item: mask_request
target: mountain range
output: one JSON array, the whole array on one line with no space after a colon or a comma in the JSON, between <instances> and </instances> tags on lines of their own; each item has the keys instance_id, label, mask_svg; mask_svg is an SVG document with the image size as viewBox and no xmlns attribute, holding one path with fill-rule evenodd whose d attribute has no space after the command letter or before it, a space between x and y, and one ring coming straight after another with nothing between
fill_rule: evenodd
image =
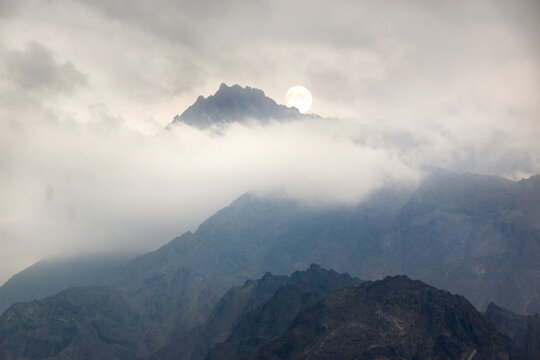
<instances>
[{"instance_id":1,"label":"mountain range","mask_svg":"<svg viewBox=\"0 0 540 360\"><path fill-rule=\"evenodd\" d=\"M291 198L246 193L202 223L195 232L186 232L158 249L130 260L111 260L102 266L86 265L83 261L40 263L15 276L0 288L0 305L8 308L0 316L0 359L123 359L146 358L150 359L293 358L426 358L503 359L538 358L537 331L534 314L540 312L540 175L514 182L501 177L434 169L426 175L417 188L382 187L354 206L311 207ZM254 118L260 121L296 119L303 116L297 110L278 105L257 89L222 85L214 96L202 98L173 121L201 128ZM508 320L495 310L493 302L514 313L519 321Z\"/></svg>"},{"instance_id":2,"label":"mountain range","mask_svg":"<svg viewBox=\"0 0 540 360\"><path fill-rule=\"evenodd\" d=\"M431 287L419 281L413 281L403 275L344 288L329 295L309 309L300 313L286 332L281 336L258 350L250 359L340 359L344 360L362 359L522 359L522 356L510 339L496 331L494 326L483 318L466 299Z\"/></svg>"},{"instance_id":3,"label":"mountain range","mask_svg":"<svg viewBox=\"0 0 540 360\"><path fill-rule=\"evenodd\" d=\"M96 285L102 282L121 266L131 260L136 256L122 255L100 255L80 256L58 259L44 259L16 274L0 287L0 314L14 303L41 299L55 294L69 287L76 286L85 286Z\"/></svg>"},{"instance_id":4,"label":"mountain range","mask_svg":"<svg viewBox=\"0 0 540 360\"><path fill-rule=\"evenodd\" d=\"M212 281L224 291L248 278L256 278L268 271L285 275L314 263L366 279L375 279L392 274L407 274L439 287L464 295L481 311L492 301L520 314L539 313L540 255L540 175L516 182L498 177L473 174L458 174L440 170L433 172L413 191L382 189L357 206L328 208L307 208L297 201L280 198L268 198L245 194L201 224L195 233L187 232L156 251L135 259L115 276L126 278L155 276L169 267L186 267Z\"/></svg>"},{"instance_id":5,"label":"mountain range","mask_svg":"<svg viewBox=\"0 0 540 360\"><path fill-rule=\"evenodd\" d=\"M104 358L161 360L170 359L357 359L527 359L511 339L498 331L495 325L484 318L464 297L431 287L420 281L403 276L388 277L378 281L363 281L313 265L308 270L295 272L290 276L277 276L267 273L262 278L231 289L217 303L205 322L189 331L175 336L162 348L151 354L153 326L140 316L145 312L136 307L129 294L122 290L103 287L72 288L46 299L27 304L14 305L0 317L0 359L89 359ZM530 359L536 359L540 354L533 348Z\"/></svg>"},{"instance_id":6,"label":"mountain range","mask_svg":"<svg viewBox=\"0 0 540 360\"><path fill-rule=\"evenodd\" d=\"M298 271L289 276L277 276L267 273L260 279L255 281L247 281L243 286L230 289L217 304L208 320L201 326L185 336L174 339L166 346L155 354L151 359L203 359L238 358L254 352L262 345L267 343L275 338L285 331L299 312L310 307L327 295L334 291L359 282L347 274L339 274L333 271L325 270L317 265L311 265L307 271ZM207 352L218 345L211 354Z\"/></svg>"}]
</instances>

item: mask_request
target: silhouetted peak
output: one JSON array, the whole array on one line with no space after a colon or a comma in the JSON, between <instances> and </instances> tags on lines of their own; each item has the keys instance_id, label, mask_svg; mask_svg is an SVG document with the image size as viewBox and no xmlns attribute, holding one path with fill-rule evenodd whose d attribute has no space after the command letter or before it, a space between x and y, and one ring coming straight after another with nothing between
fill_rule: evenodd
<instances>
[{"instance_id":1,"label":"silhouetted peak","mask_svg":"<svg viewBox=\"0 0 540 360\"><path fill-rule=\"evenodd\" d=\"M385 358L420 359L436 359L440 358L459 359L483 358L488 359L523 359L515 345L506 337L498 333L490 323L482 318L472 305L463 298L432 287L404 276L390 276L380 281L368 282L360 285L346 287L328 295L315 305L300 313L282 335L261 348L252 358L261 359L273 359L282 358L297 359L304 358L306 354L315 354L314 358L380 359Z\"/></svg>"},{"instance_id":2,"label":"silhouetted peak","mask_svg":"<svg viewBox=\"0 0 540 360\"><path fill-rule=\"evenodd\" d=\"M318 117L313 115L303 115L295 108L291 108L278 104L272 99L266 96L262 90L248 86L244 87L237 84L230 86L224 83L222 83L216 93L207 97L199 96L194 104L187 109L180 115L175 116L173 123L184 123L188 125L197 127L204 128L217 124L223 124L248 120L253 120L265 122L272 119L281 121L305 118L313 118Z\"/></svg>"},{"instance_id":3,"label":"silhouetted peak","mask_svg":"<svg viewBox=\"0 0 540 360\"><path fill-rule=\"evenodd\" d=\"M221 91L223 91L229 88L226 83L221 83L220 88L219 86L218 92Z\"/></svg>"},{"instance_id":4,"label":"silhouetted peak","mask_svg":"<svg viewBox=\"0 0 540 360\"><path fill-rule=\"evenodd\" d=\"M507 310L502 308L493 302L490 302L486 308L485 313L496 311L502 311L500 310L509 311Z\"/></svg>"},{"instance_id":5,"label":"silhouetted peak","mask_svg":"<svg viewBox=\"0 0 540 360\"><path fill-rule=\"evenodd\" d=\"M524 178L519 181L520 183L531 184L539 185L540 183L540 174L536 174L538 175L533 175L527 178Z\"/></svg>"},{"instance_id":6,"label":"silhouetted peak","mask_svg":"<svg viewBox=\"0 0 540 360\"><path fill-rule=\"evenodd\" d=\"M414 282L414 280L410 279L408 276L404 275L391 275L393 276L388 276L384 277L383 282Z\"/></svg>"},{"instance_id":7,"label":"silhouetted peak","mask_svg":"<svg viewBox=\"0 0 540 360\"><path fill-rule=\"evenodd\" d=\"M218 90L213 96L216 97L227 94L243 95L250 94L255 94L265 96L264 92L262 90L254 88L248 87L250 86L243 87L237 84L235 84L231 86L229 86L225 83L221 83L221 84Z\"/></svg>"}]
</instances>

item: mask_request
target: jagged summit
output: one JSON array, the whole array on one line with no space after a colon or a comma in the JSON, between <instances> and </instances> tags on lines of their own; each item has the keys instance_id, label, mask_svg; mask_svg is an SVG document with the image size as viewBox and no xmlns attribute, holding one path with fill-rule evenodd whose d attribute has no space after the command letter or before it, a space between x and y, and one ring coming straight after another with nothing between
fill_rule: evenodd
<instances>
[{"instance_id":1,"label":"jagged summit","mask_svg":"<svg viewBox=\"0 0 540 360\"><path fill-rule=\"evenodd\" d=\"M264 122L271 120L288 120L315 117L312 115L303 115L295 108L291 108L278 104L272 99L266 96L262 90L254 88L248 86L242 87L236 84L230 87L223 82L216 93L208 97L199 96L194 104L187 109L180 115L174 117L173 124L182 123L201 128L205 128L215 124L221 124L235 122L241 122L246 120L253 119Z\"/></svg>"},{"instance_id":2,"label":"jagged summit","mask_svg":"<svg viewBox=\"0 0 540 360\"><path fill-rule=\"evenodd\" d=\"M267 360L284 359L294 360L305 359L457 359L525 359L509 338L497 332L493 325L484 319L465 298L431 287L420 281L411 279L406 276L393 276L377 281L371 281L343 288L332 293L314 305L299 313L285 332L274 340L259 348L255 354L247 359Z\"/></svg>"}]
</instances>

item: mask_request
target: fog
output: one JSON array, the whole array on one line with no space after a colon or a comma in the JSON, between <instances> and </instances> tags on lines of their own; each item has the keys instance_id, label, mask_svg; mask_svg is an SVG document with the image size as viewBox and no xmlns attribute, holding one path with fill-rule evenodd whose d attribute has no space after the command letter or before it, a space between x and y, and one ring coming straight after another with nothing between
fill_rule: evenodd
<instances>
[{"instance_id":1,"label":"fog","mask_svg":"<svg viewBox=\"0 0 540 360\"><path fill-rule=\"evenodd\" d=\"M414 187L430 167L491 174L517 179L540 172L540 133L539 4L535 1L506 2L482 1L437 4L427 1L338 2L323 1L255 2L237 0L213 2L161 1L154 5L144 1L32 2L1 1L0 9L0 283L40 258L81 253L118 252L142 252L152 250L187 230L195 230L199 223L246 191L253 191L264 195L285 194L313 206L352 205L380 186L399 184ZM254 121L201 130L182 125L164 128L199 96L213 94L222 82L260 88L280 104L288 87L299 84L308 87L315 98L311 111L325 118L264 124Z\"/></svg>"}]
</instances>

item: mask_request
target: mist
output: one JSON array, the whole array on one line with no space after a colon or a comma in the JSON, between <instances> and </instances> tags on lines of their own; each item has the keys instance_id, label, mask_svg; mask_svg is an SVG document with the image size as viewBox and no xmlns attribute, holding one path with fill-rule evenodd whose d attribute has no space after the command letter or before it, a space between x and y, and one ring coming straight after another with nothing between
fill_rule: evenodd
<instances>
[{"instance_id":1,"label":"mist","mask_svg":"<svg viewBox=\"0 0 540 360\"><path fill-rule=\"evenodd\" d=\"M4 2L0 5L0 223L0 283L40 258L85 253L150 251L189 230L248 190L266 196L284 194L313 206L353 205L378 188L392 184L415 187L430 168L441 167L460 172L475 172L519 179L540 172L540 105L536 99L540 91L538 3L525 0L509 7L502 2L475 1L448 6L419 1L406 5L396 1L345 3L300 1L290 8L278 2L260 4L239 1L201 3L164 1L155 7L143 2ZM289 86L300 84L309 87L315 99L311 111L325 118L264 124L254 121L201 130L182 125L165 127L199 96L213 94L221 82L259 88L280 104Z\"/></svg>"}]
</instances>

